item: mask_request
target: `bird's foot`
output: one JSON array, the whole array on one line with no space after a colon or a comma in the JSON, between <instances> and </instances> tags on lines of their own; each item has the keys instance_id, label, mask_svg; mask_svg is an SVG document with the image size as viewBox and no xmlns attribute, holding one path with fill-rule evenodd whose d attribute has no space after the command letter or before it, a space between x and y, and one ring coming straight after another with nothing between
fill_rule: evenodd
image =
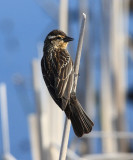
<instances>
[{"instance_id":1,"label":"bird's foot","mask_svg":"<svg viewBox=\"0 0 133 160\"><path fill-rule=\"evenodd\" d=\"M77 76L80 77L80 76L79 72L78 74L74 73L74 76L77 77Z\"/></svg>"}]
</instances>

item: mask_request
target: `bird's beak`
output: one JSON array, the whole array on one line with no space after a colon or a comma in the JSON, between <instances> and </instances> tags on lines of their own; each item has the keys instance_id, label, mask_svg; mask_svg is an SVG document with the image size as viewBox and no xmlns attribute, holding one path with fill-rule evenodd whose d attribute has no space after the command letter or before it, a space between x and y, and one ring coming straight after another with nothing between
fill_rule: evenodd
<instances>
[{"instance_id":1,"label":"bird's beak","mask_svg":"<svg viewBox=\"0 0 133 160\"><path fill-rule=\"evenodd\" d=\"M75 39L67 36L63 39L64 41L65 42L73 41Z\"/></svg>"}]
</instances>

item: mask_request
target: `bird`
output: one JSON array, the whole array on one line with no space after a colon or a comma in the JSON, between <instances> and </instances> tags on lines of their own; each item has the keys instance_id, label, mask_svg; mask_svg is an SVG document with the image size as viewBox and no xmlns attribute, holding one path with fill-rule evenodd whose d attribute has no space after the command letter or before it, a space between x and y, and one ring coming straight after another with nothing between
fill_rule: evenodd
<instances>
[{"instance_id":1,"label":"bird","mask_svg":"<svg viewBox=\"0 0 133 160\"><path fill-rule=\"evenodd\" d=\"M66 35L63 31L57 29L52 31L46 36L46 37L44 41L43 54L41 61L41 65L42 75L47 87L49 92L51 96L55 102L65 113L67 117L67 118L71 120L72 126L76 136L78 137L82 137L83 135L88 133L91 132L92 128L94 124L84 111L81 105L76 96L76 93L72 91L73 83L75 74L74 73L74 68L72 59L67 49L67 46L69 42L74 40L74 39Z\"/></svg>"}]
</instances>

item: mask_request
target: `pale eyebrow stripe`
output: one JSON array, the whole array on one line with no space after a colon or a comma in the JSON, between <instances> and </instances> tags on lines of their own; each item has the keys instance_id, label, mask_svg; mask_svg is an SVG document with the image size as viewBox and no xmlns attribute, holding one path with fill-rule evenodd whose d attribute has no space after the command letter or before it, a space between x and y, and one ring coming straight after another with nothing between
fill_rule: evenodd
<instances>
[{"instance_id":1,"label":"pale eyebrow stripe","mask_svg":"<svg viewBox=\"0 0 133 160\"><path fill-rule=\"evenodd\" d=\"M53 39L57 36L48 36L48 39Z\"/></svg>"}]
</instances>

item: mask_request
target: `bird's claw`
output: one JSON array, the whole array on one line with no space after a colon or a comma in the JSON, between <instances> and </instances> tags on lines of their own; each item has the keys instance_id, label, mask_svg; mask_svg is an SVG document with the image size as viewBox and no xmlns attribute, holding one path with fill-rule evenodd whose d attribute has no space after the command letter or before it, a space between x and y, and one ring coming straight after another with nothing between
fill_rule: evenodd
<instances>
[{"instance_id":1,"label":"bird's claw","mask_svg":"<svg viewBox=\"0 0 133 160\"><path fill-rule=\"evenodd\" d=\"M77 77L77 76L80 77L80 76L79 72L78 74L74 73L74 76Z\"/></svg>"}]
</instances>

